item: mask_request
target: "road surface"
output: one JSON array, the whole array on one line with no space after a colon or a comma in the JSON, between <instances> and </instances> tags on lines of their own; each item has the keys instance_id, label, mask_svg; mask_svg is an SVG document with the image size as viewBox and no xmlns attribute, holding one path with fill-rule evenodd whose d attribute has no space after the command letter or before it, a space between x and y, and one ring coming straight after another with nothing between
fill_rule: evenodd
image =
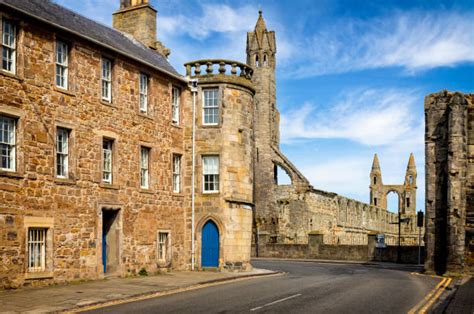
<instances>
[{"instance_id":1,"label":"road surface","mask_svg":"<svg viewBox=\"0 0 474 314\"><path fill-rule=\"evenodd\" d=\"M439 283L441 279L425 276L413 275L407 270L399 270L363 265L283 261L260 261L253 261L254 267L283 271L287 273L281 276L265 277L228 283L196 290L93 310L86 313L247 313L406 313L419 302Z\"/></svg>"}]
</instances>

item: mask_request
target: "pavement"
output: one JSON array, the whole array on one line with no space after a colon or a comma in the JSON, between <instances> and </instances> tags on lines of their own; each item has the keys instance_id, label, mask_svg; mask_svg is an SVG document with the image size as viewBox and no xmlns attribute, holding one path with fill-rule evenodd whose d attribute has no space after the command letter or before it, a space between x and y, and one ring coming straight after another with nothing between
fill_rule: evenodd
<instances>
[{"instance_id":1,"label":"pavement","mask_svg":"<svg viewBox=\"0 0 474 314\"><path fill-rule=\"evenodd\" d=\"M30 312L39 313L64 312L90 308L100 305L104 306L132 300L137 300L191 290L230 281L235 281L244 279L278 274L278 272L255 268L251 271L239 273L208 271L193 271L169 272L154 276L126 278L111 278L74 284L60 285L45 287L33 287L16 290L10 290L0 291L0 313L19 313Z\"/></svg>"},{"instance_id":2,"label":"pavement","mask_svg":"<svg viewBox=\"0 0 474 314\"><path fill-rule=\"evenodd\" d=\"M449 314L474 314L474 278L470 277L466 277L464 278L460 278L456 280L450 293L447 293L440 301L438 305L434 309L433 313L438 314L444 313Z\"/></svg>"}]
</instances>

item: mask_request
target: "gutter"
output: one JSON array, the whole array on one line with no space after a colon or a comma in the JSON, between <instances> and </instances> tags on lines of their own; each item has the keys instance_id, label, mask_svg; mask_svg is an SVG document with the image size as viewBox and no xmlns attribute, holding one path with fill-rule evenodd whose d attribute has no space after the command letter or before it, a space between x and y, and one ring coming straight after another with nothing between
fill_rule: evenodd
<instances>
[{"instance_id":1,"label":"gutter","mask_svg":"<svg viewBox=\"0 0 474 314\"><path fill-rule=\"evenodd\" d=\"M75 35L81 38L94 43L97 45L113 51L121 55L136 61L140 63L150 67L162 73L172 77L182 82L187 84L189 82L186 78L163 69L144 61L141 59L130 55L125 52L103 43L90 37L86 36L55 23L50 21L34 15L28 12L1 1L0 4L5 6L15 11L20 12L25 15L31 18L35 19L52 26L67 32Z\"/></svg>"}]
</instances>

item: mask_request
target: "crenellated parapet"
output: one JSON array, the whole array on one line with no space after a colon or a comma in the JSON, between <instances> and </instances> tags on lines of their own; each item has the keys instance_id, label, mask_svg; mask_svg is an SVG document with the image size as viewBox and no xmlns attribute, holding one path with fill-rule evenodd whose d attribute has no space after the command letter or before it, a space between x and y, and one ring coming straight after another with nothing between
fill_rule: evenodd
<instances>
[{"instance_id":1,"label":"crenellated parapet","mask_svg":"<svg viewBox=\"0 0 474 314\"><path fill-rule=\"evenodd\" d=\"M253 69L249 65L236 61L221 59L203 59L189 62L184 65L186 68L186 76L193 78L198 78L200 82L211 83L228 83L238 85L256 91L252 83Z\"/></svg>"}]
</instances>

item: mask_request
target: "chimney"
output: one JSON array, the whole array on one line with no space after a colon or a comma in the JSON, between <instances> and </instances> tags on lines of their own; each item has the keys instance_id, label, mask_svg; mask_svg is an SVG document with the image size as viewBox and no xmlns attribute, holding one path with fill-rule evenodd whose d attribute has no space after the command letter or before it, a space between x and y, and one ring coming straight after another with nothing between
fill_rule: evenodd
<instances>
[{"instance_id":1,"label":"chimney","mask_svg":"<svg viewBox=\"0 0 474 314\"><path fill-rule=\"evenodd\" d=\"M113 27L118 30L132 35L136 39L141 42L149 48L156 49L157 35L156 29L157 15L157 11L150 5L149 0L121 0L120 4L120 8L117 12L113 13Z\"/></svg>"}]
</instances>

